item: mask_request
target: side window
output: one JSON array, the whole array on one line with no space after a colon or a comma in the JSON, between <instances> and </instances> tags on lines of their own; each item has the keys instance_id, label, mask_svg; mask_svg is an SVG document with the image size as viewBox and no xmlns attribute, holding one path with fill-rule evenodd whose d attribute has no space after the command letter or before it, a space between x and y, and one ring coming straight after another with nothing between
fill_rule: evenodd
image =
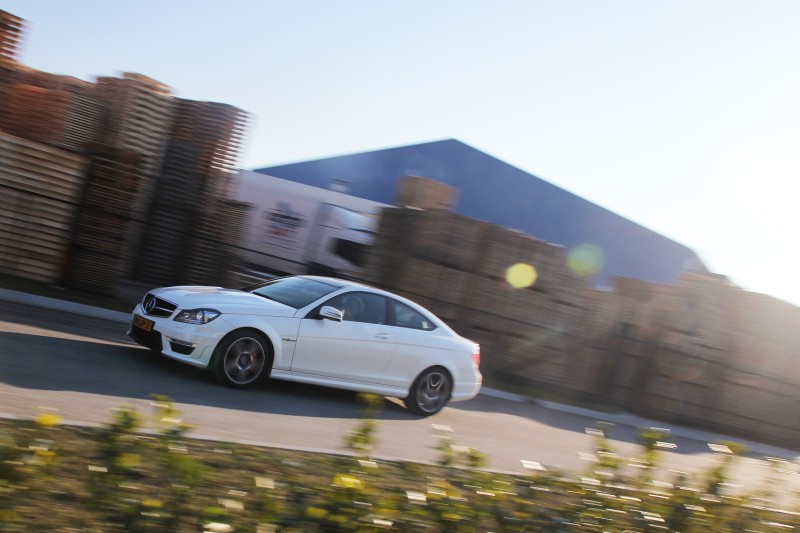
<instances>
[{"instance_id":1,"label":"side window","mask_svg":"<svg viewBox=\"0 0 800 533\"><path fill-rule=\"evenodd\" d=\"M324 304L337 308L343 312L343 320L376 324L386 324L386 299L382 296L374 294L359 292L351 292L336 296Z\"/></svg>"},{"instance_id":2,"label":"side window","mask_svg":"<svg viewBox=\"0 0 800 533\"><path fill-rule=\"evenodd\" d=\"M424 330L428 331L432 330L436 327L430 320L420 313L408 306L398 301L391 300L391 305L393 312L393 325L401 327Z\"/></svg>"}]
</instances>

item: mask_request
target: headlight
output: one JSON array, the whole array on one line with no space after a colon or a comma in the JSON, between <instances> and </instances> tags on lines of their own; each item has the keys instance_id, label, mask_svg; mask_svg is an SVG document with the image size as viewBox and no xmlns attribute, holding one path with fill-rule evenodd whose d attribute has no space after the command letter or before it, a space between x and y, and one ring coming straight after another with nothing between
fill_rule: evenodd
<instances>
[{"instance_id":1,"label":"headlight","mask_svg":"<svg viewBox=\"0 0 800 533\"><path fill-rule=\"evenodd\" d=\"M219 311L212 309L194 309L192 310L186 310L180 311L173 321L175 321L193 324L205 324L217 318L221 314Z\"/></svg>"}]
</instances>

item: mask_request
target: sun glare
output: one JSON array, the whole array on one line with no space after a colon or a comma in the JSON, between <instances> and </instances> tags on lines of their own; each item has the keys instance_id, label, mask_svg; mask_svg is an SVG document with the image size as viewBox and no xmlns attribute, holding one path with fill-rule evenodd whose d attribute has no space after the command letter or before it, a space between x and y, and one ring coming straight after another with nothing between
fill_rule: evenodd
<instances>
[{"instance_id":1,"label":"sun glare","mask_svg":"<svg viewBox=\"0 0 800 533\"><path fill-rule=\"evenodd\" d=\"M513 288L524 288L532 286L535 282L538 276L536 269L531 265L523 263L518 263L508 268L506 275L506 280Z\"/></svg>"},{"instance_id":2,"label":"sun glare","mask_svg":"<svg viewBox=\"0 0 800 533\"><path fill-rule=\"evenodd\" d=\"M584 277L590 276L598 272L602 267L605 261L605 256L601 249L597 246L589 244L580 244L570 251L568 258L568 265L571 270L578 275Z\"/></svg>"}]
</instances>

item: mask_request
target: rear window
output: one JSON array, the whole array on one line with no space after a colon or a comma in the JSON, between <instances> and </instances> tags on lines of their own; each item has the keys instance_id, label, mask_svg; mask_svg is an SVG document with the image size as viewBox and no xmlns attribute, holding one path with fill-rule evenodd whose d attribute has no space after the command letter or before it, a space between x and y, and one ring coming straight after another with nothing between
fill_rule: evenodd
<instances>
[{"instance_id":1,"label":"rear window","mask_svg":"<svg viewBox=\"0 0 800 533\"><path fill-rule=\"evenodd\" d=\"M390 300L393 313L393 325L401 327L430 331L436 328L435 324L425 316L408 306L396 300Z\"/></svg>"},{"instance_id":2,"label":"rear window","mask_svg":"<svg viewBox=\"0 0 800 533\"><path fill-rule=\"evenodd\" d=\"M340 289L338 285L317 280L300 277L289 277L272 281L249 291L263 297L297 309L304 307L318 299Z\"/></svg>"}]
</instances>

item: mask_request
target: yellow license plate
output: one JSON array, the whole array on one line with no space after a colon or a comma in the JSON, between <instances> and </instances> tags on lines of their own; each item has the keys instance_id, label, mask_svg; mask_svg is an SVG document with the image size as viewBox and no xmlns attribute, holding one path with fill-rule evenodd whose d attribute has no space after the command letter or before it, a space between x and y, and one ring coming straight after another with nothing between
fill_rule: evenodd
<instances>
[{"instance_id":1,"label":"yellow license plate","mask_svg":"<svg viewBox=\"0 0 800 533\"><path fill-rule=\"evenodd\" d=\"M135 326L148 332L152 331L154 323L153 321L146 319L138 315L134 315L133 322Z\"/></svg>"}]
</instances>

